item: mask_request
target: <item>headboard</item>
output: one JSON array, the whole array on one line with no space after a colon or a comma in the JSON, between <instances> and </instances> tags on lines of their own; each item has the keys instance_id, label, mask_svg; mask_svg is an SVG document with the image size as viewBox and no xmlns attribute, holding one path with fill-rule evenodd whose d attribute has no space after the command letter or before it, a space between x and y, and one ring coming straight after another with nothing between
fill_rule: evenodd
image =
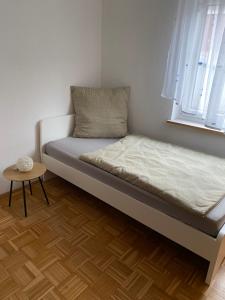
<instances>
[{"instance_id":1,"label":"headboard","mask_svg":"<svg viewBox=\"0 0 225 300\"><path fill-rule=\"evenodd\" d=\"M45 144L51 141L66 137L72 134L74 127L75 117L74 113L70 115L65 115L54 117L47 118L42 120L39 122L40 130L40 153L42 159L42 152L43 154Z\"/></svg>"}]
</instances>

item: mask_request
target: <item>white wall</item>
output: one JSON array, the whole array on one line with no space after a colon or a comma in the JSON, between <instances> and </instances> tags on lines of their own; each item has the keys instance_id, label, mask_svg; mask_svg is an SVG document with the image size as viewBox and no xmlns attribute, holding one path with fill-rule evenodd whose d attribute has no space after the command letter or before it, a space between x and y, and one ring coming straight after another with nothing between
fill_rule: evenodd
<instances>
[{"instance_id":1,"label":"white wall","mask_svg":"<svg viewBox=\"0 0 225 300\"><path fill-rule=\"evenodd\" d=\"M103 0L103 21L102 25L103 31L102 42L103 46L102 51L102 81L103 85L130 85L132 89L129 123L132 131L145 134L160 139L168 141L199 150L225 157L225 136L219 136L188 128L172 126L164 123L170 118L172 109L172 103L160 97L168 49L172 30L173 21L177 0Z\"/></svg>"},{"instance_id":2,"label":"white wall","mask_svg":"<svg viewBox=\"0 0 225 300\"><path fill-rule=\"evenodd\" d=\"M19 156L29 155L38 158L38 128L37 123L40 119L50 116L65 114L71 111L69 89L70 85L100 85L101 77L101 24L102 0L0 0L0 139L0 173L7 166L14 163ZM0 176L0 194L8 190L9 183Z\"/></svg>"}]
</instances>

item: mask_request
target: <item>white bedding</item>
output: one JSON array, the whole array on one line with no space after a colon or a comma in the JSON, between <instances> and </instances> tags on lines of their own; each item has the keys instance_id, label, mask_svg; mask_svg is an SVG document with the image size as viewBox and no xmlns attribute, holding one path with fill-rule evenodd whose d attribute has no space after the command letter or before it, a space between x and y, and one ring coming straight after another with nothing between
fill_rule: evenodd
<instances>
[{"instance_id":1,"label":"white bedding","mask_svg":"<svg viewBox=\"0 0 225 300\"><path fill-rule=\"evenodd\" d=\"M225 159L220 158L189 150L184 148L150 139L142 136L130 135L115 143L99 150L81 155L80 159L105 170L141 188L159 196L165 200L201 215L208 213L221 200L225 197Z\"/></svg>"}]
</instances>

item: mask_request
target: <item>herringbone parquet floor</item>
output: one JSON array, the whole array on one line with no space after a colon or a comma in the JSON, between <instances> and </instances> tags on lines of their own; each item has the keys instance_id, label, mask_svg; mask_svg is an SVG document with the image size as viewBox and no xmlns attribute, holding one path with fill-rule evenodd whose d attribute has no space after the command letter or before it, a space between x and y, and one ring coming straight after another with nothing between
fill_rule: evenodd
<instances>
[{"instance_id":1,"label":"herringbone parquet floor","mask_svg":"<svg viewBox=\"0 0 225 300\"><path fill-rule=\"evenodd\" d=\"M52 206L47 207L38 184L33 183L33 196L29 195L28 208L28 218L23 218L23 211L21 191L16 191L13 196L12 208L8 208L8 195L0 197L0 299L20 300L25 299L42 299L49 300L62 299L95 300L127 300L131 299L142 300L167 300L171 299L188 300L220 300L225 299L225 264L221 269L214 284L209 289L204 283L207 266L207 262L126 216L81 190L58 178L47 182L46 186Z\"/></svg>"}]
</instances>

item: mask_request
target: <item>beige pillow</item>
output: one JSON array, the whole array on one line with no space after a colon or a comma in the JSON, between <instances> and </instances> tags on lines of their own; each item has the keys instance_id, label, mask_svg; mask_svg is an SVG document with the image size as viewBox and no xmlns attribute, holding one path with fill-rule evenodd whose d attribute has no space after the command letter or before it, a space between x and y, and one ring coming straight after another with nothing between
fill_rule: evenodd
<instances>
[{"instance_id":1,"label":"beige pillow","mask_svg":"<svg viewBox=\"0 0 225 300\"><path fill-rule=\"evenodd\" d=\"M118 88L97 88L75 87L71 87L71 93L75 111L75 122L74 137L101 138L106 138L123 137L127 134L128 100L129 100L130 88L126 87Z\"/></svg>"}]
</instances>

